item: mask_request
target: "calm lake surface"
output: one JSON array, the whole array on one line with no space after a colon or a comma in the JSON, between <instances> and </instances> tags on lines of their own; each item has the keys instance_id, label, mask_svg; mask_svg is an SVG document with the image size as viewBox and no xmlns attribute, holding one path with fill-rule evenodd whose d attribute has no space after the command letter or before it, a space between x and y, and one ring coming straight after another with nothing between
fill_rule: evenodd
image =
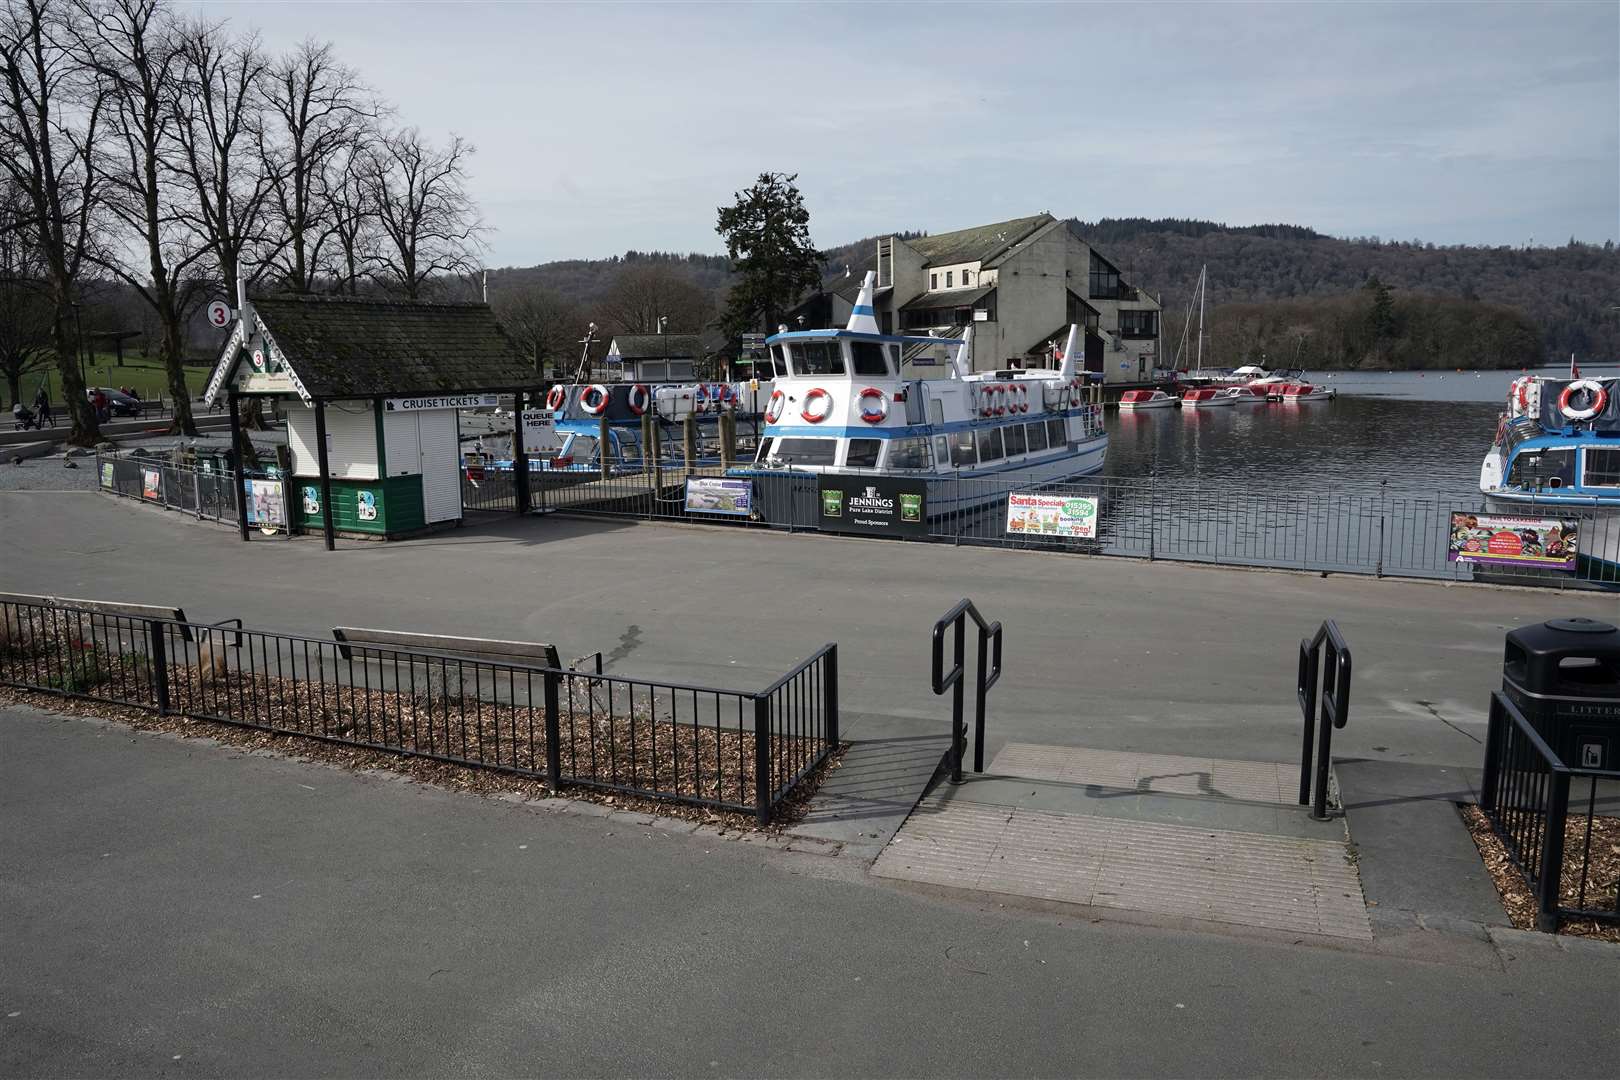
<instances>
[{"instance_id":1,"label":"calm lake surface","mask_svg":"<svg viewBox=\"0 0 1620 1080\"><path fill-rule=\"evenodd\" d=\"M1107 472L1115 476L1199 481L1201 485L1236 490L1377 493L1383 480L1390 495L1477 497L1479 468L1505 403L1508 386L1520 371L1341 373L1313 376L1312 381L1337 389L1337 399L1294 405L1240 405L1210 409L1167 409L1107 414L1110 443ZM1583 375L1618 375L1620 365L1582 366ZM1537 369L1536 374L1565 377L1568 367Z\"/></svg>"}]
</instances>

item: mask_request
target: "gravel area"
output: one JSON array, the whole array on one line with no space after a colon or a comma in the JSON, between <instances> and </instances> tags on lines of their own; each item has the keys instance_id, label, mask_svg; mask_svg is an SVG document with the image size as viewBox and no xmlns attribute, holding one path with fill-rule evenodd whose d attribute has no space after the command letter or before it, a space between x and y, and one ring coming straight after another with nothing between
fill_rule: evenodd
<instances>
[{"instance_id":1,"label":"gravel area","mask_svg":"<svg viewBox=\"0 0 1620 1080\"><path fill-rule=\"evenodd\" d=\"M74 468L68 468L63 456L66 449L65 445L44 456L13 463L14 448L0 447L0 491L92 491L98 489L93 456L71 458ZM138 449L168 449L180 444L221 448L229 446L229 436L225 433L210 433L182 440L170 435L123 439L118 441L119 451L127 452ZM273 459L275 445L285 442L285 433L280 431L254 433L253 442L265 458Z\"/></svg>"}]
</instances>

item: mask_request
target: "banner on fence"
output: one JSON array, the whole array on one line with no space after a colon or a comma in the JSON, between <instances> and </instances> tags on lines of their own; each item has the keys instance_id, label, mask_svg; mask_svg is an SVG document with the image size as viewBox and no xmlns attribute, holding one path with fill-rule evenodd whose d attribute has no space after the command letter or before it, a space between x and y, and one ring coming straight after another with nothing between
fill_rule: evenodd
<instances>
[{"instance_id":1,"label":"banner on fence","mask_svg":"<svg viewBox=\"0 0 1620 1080\"><path fill-rule=\"evenodd\" d=\"M161 472L157 469L142 469L142 498L161 502Z\"/></svg>"},{"instance_id":2,"label":"banner on fence","mask_svg":"<svg viewBox=\"0 0 1620 1080\"><path fill-rule=\"evenodd\" d=\"M752 480L702 477L691 477L686 480L685 497L685 507L688 512L748 516L752 513Z\"/></svg>"},{"instance_id":3,"label":"banner on fence","mask_svg":"<svg viewBox=\"0 0 1620 1080\"><path fill-rule=\"evenodd\" d=\"M249 523L265 528L283 527L287 523L283 481L245 479L243 483L247 499L247 514Z\"/></svg>"},{"instance_id":4,"label":"banner on fence","mask_svg":"<svg viewBox=\"0 0 1620 1080\"><path fill-rule=\"evenodd\" d=\"M110 489L114 488L115 484L115 476L114 465L110 462L102 462L100 466L100 483L102 487Z\"/></svg>"},{"instance_id":5,"label":"banner on fence","mask_svg":"<svg viewBox=\"0 0 1620 1080\"><path fill-rule=\"evenodd\" d=\"M1009 537L1037 535L1065 538L1095 539L1097 533L1098 503L1097 497L1079 497L1016 493L1008 493L1006 527Z\"/></svg>"},{"instance_id":6,"label":"banner on fence","mask_svg":"<svg viewBox=\"0 0 1620 1080\"><path fill-rule=\"evenodd\" d=\"M1506 566L1529 566L1569 572L1575 571L1577 559L1577 529L1575 523L1549 519L1465 513L1452 513L1447 561Z\"/></svg>"},{"instance_id":7,"label":"banner on fence","mask_svg":"<svg viewBox=\"0 0 1620 1080\"><path fill-rule=\"evenodd\" d=\"M926 481L915 479L818 474L819 528L828 531L882 535L927 537Z\"/></svg>"}]
</instances>

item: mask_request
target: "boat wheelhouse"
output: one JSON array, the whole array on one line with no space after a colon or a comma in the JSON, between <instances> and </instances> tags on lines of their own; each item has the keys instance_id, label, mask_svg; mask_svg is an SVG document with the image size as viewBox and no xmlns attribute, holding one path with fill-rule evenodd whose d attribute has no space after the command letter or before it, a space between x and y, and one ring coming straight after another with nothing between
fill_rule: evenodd
<instances>
[{"instance_id":1,"label":"boat wheelhouse","mask_svg":"<svg viewBox=\"0 0 1620 1080\"><path fill-rule=\"evenodd\" d=\"M1152 390L1134 390L1123 392L1118 405L1121 410L1133 410L1177 407L1180 403L1179 399L1163 390L1156 389Z\"/></svg>"},{"instance_id":2,"label":"boat wheelhouse","mask_svg":"<svg viewBox=\"0 0 1620 1080\"><path fill-rule=\"evenodd\" d=\"M1013 369L973 372L971 361L971 330L960 339L881 334L871 311L875 274L868 272L847 327L840 329L781 332L766 340L777 374L764 414L765 425L754 466L732 470L733 475L766 475L781 472L906 476L942 482L929 488L930 514L1000 500L1010 490L1037 487L1097 472L1103 467L1107 445L1100 409L1075 367L1081 352L1078 326L1071 326L1061 368L1054 370ZM902 357L931 352L945 368L944 378L903 378ZM980 485L944 484L961 478L995 481Z\"/></svg>"},{"instance_id":3,"label":"boat wheelhouse","mask_svg":"<svg viewBox=\"0 0 1620 1080\"><path fill-rule=\"evenodd\" d=\"M1577 538L1581 559L1601 563L1603 580L1620 580L1620 377L1560 380L1526 375L1510 385L1507 411L1500 417L1496 437L1481 466L1480 483L1488 511L1536 518L1555 517L1562 513L1592 517L1596 526Z\"/></svg>"}]
</instances>

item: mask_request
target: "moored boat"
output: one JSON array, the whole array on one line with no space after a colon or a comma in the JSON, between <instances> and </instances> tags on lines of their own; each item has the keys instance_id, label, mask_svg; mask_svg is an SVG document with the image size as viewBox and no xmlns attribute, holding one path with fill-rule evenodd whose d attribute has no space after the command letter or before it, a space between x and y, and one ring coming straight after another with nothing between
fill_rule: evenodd
<instances>
[{"instance_id":1,"label":"moored boat","mask_svg":"<svg viewBox=\"0 0 1620 1080\"><path fill-rule=\"evenodd\" d=\"M1267 394L1268 400L1282 402L1286 404L1294 404L1312 401L1329 400L1336 396L1336 390L1302 382L1289 382L1268 388Z\"/></svg>"},{"instance_id":2,"label":"moored boat","mask_svg":"<svg viewBox=\"0 0 1620 1080\"><path fill-rule=\"evenodd\" d=\"M1133 410L1177 407L1180 400L1163 390L1155 389L1153 390L1134 390L1123 392L1118 405L1121 410Z\"/></svg>"},{"instance_id":3,"label":"moored boat","mask_svg":"<svg viewBox=\"0 0 1620 1080\"><path fill-rule=\"evenodd\" d=\"M1189 389L1182 396L1180 405L1184 408L1200 408L1228 406L1236 403L1224 394L1223 389L1205 386Z\"/></svg>"},{"instance_id":4,"label":"moored boat","mask_svg":"<svg viewBox=\"0 0 1620 1080\"><path fill-rule=\"evenodd\" d=\"M1230 386L1219 391L1222 396L1229 399L1234 404L1264 404L1268 399L1264 390L1251 385Z\"/></svg>"}]
</instances>

